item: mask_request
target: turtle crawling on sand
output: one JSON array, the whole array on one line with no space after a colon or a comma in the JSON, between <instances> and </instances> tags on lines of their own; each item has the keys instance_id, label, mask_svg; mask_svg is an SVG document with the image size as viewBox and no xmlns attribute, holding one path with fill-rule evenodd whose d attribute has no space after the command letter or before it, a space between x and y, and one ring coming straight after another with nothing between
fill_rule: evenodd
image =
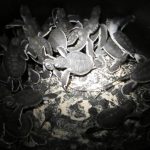
<instances>
[{"instance_id":1,"label":"turtle crawling on sand","mask_svg":"<svg viewBox=\"0 0 150 150\"><path fill-rule=\"evenodd\" d=\"M103 66L104 68L105 63L103 59L101 60L99 60L99 65L96 59L96 64L95 66L94 60L92 56L93 56L92 54L94 53L90 46L89 47L87 50L87 54L80 52L75 51L75 52L66 53L66 51L61 47L58 48L59 52L62 55L57 57L57 58L49 56L49 58L44 60L43 65L44 63L45 68L49 70L54 70L54 71L56 75L60 80L64 89L66 89L67 85L68 85L70 73L81 76L84 75L85 75L90 72L90 71L98 66L100 67L100 63L102 68ZM61 73L55 69L66 69Z\"/></svg>"}]
</instances>

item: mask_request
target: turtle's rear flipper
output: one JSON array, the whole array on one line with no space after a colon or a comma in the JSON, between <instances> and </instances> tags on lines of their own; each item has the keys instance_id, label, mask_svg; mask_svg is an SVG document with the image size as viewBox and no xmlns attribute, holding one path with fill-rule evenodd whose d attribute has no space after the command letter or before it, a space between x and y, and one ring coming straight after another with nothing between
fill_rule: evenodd
<instances>
[{"instance_id":1,"label":"turtle's rear flipper","mask_svg":"<svg viewBox=\"0 0 150 150\"><path fill-rule=\"evenodd\" d=\"M98 56L98 57L94 59L94 63L97 69L98 68L104 68L106 64L105 59L104 60L103 56Z\"/></svg>"},{"instance_id":2,"label":"turtle's rear flipper","mask_svg":"<svg viewBox=\"0 0 150 150\"><path fill-rule=\"evenodd\" d=\"M11 89L12 92L17 92L20 88L22 90L23 89L22 84L22 83L21 79L12 79L8 80L8 85Z\"/></svg>"},{"instance_id":3,"label":"turtle's rear flipper","mask_svg":"<svg viewBox=\"0 0 150 150\"><path fill-rule=\"evenodd\" d=\"M122 94L127 95L128 95L132 92L133 92L137 84L135 81L130 81L128 82L124 85L122 86L121 90Z\"/></svg>"}]
</instances>

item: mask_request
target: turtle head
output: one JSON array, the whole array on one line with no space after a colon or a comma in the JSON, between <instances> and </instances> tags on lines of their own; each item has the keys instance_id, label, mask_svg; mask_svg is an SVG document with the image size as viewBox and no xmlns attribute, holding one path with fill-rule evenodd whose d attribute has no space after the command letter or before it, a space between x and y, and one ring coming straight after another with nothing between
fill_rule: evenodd
<instances>
[{"instance_id":1,"label":"turtle head","mask_svg":"<svg viewBox=\"0 0 150 150\"><path fill-rule=\"evenodd\" d=\"M67 68L67 61L64 57L61 56L57 57L54 61L54 67L57 68L61 68L64 69L62 68Z\"/></svg>"},{"instance_id":2,"label":"turtle head","mask_svg":"<svg viewBox=\"0 0 150 150\"><path fill-rule=\"evenodd\" d=\"M125 17L120 17L110 18L106 20L106 24L109 32L111 33L109 34L112 34L119 30L123 30L126 26L127 25L131 22L134 22L135 18L135 16L134 15L130 15Z\"/></svg>"},{"instance_id":3,"label":"turtle head","mask_svg":"<svg viewBox=\"0 0 150 150\"><path fill-rule=\"evenodd\" d=\"M54 60L50 59L45 59L43 62L43 66L48 70L54 70Z\"/></svg>"},{"instance_id":4,"label":"turtle head","mask_svg":"<svg viewBox=\"0 0 150 150\"><path fill-rule=\"evenodd\" d=\"M98 5L94 7L93 8L91 14L92 19L94 16L94 18L97 17L99 18L101 11L100 7Z\"/></svg>"},{"instance_id":5,"label":"turtle head","mask_svg":"<svg viewBox=\"0 0 150 150\"><path fill-rule=\"evenodd\" d=\"M56 58L46 53L45 47L43 45L42 52L42 57L44 58L43 63L44 68L46 68L48 70L53 70L54 68L54 61Z\"/></svg>"},{"instance_id":6,"label":"turtle head","mask_svg":"<svg viewBox=\"0 0 150 150\"><path fill-rule=\"evenodd\" d=\"M109 32L111 34L115 33L118 29L118 23L115 22L114 19L110 19L110 18L106 20L106 25Z\"/></svg>"},{"instance_id":7,"label":"turtle head","mask_svg":"<svg viewBox=\"0 0 150 150\"><path fill-rule=\"evenodd\" d=\"M142 63L146 61L148 59L143 55L135 53L134 56L134 57L138 63Z\"/></svg>"},{"instance_id":8,"label":"turtle head","mask_svg":"<svg viewBox=\"0 0 150 150\"><path fill-rule=\"evenodd\" d=\"M58 19L65 18L66 16L65 10L62 8L58 8L57 11L57 15Z\"/></svg>"}]
</instances>

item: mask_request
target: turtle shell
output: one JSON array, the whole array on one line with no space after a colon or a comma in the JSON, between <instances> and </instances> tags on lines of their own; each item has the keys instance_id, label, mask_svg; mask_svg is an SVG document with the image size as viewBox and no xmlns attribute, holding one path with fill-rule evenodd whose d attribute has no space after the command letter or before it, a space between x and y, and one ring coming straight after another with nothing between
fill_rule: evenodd
<instances>
[{"instance_id":1,"label":"turtle shell","mask_svg":"<svg viewBox=\"0 0 150 150\"><path fill-rule=\"evenodd\" d=\"M32 54L32 53L29 49L30 53L34 56L35 55L37 55L39 61L42 62L44 58L43 57L43 52L42 51L43 45L45 49L48 54L51 55L53 54L51 46L49 42L50 41L48 41L42 37L36 36L34 37L30 37L29 40L29 48L36 54Z\"/></svg>"},{"instance_id":2,"label":"turtle shell","mask_svg":"<svg viewBox=\"0 0 150 150\"><path fill-rule=\"evenodd\" d=\"M71 70L71 73L79 75L83 75L87 73L92 69L93 69L94 65L92 61L89 56L81 52L71 52L70 54L69 52L66 58L68 66L68 68L72 69Z\"/></svg>"},{"instance_id":3,"label":"turtle shell","mask_svg":"<svg viewBox=\"0 0 150 150\"><path fill-rule=\"evenodd\" d=\"M150 60L147 61L143 63L139 64L138 64L131 75L131 79L140 83L145 83L150 81Z\"/></svg>"},{"instance_id":4,"label":"turtle shell","mask_svg":"<svg viewBox=\"0 0 150 150\"><path fill-rule=\"evenodd\" d=\"M114 129L122 125L124 121L126 115L126 111L123 111L125 110L119 107L115 108L110 108L106 109L101 112L100 113L97 117L97 122L100 127L106 129Z\"/></svg>"},{"instance_id":5,"label":"turtle shell","mask_svg":"<svg viewBox=\"0 0 150 150\"><path fill-rule=\"evenodd\" d=\"M123 57L123 53L121 49L117 46L111 38L109 38L106 43L104 47L104 49L109 55L115 59L115 58L120 59Z\"/></svg>"},{"instance_id":6,"label":"turtle shell","mask_svg":"<svg viewBox=\"0 0 150 150\"><path fill-rule=\"evenodd\" d=\"M67 40L65 35L63 31L57 28L55 29L53 29L50 34L48 40L51 44L52 47L54 51L57 51L56 49L58 48L56 47L63 47L65 50L67 47Z\"/></svg>"},{"instance_id":7,"label":"turtle shell","mask_svg":"<svg viewBox=\"0 0 150 150\"><path fill-rule=\"evenodd\" d=\"M131 55L133 55L135 53L135 49L134 49L133 45L129 39L123 32L119 31L118 31L114 33L112 38L115 43L122 49L127 53Z\"/></svg>"},{"instance_id":8,"label":"turtle shell","mask_svg":"<svg viewBox=\"0 0 150 150\"><path fill-rule=\"evenodd\" d=\"M22 76L26 69L26 61L23 57L22 59L22 54L20 53L21 49L20 51L19 47L10 46L7 52L5 53L3 61L5 68L9 76L11 76L13 78L18 78Z\"/></svg>"}]
</instances>

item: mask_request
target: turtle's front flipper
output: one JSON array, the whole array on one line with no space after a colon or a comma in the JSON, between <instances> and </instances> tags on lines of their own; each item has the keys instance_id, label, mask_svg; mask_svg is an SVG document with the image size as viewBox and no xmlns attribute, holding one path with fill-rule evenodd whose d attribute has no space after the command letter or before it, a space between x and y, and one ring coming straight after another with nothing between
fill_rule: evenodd
<instances>
[{"instance_id":1,"label":"turtle's front flipper","mask_svg":"<svg viewBox=\"0 0 150 150\"><path fill-rule=\"evenodd\" d=\"M94 48L93 44L93 41L89 38L88 37L86 44L86 52L88 56L89 56L93 59L95 54L94 53L93 46Z\"/></svg>"},{"instance_id":2,"label":"turtle's front flipper","mask_svg":"<svg viewBox=\"0 0 150 150\"><path fill-rule=\"evenodd\" d=\"M89 33L85 30L87 29L81 29L83 30L79 30L78 33L78 37L79 37L76 45L71 47L68 47L68 51L71 52L76 51L80 51L85 47L87 40L87 39L89 35Z\"/></svg>"},{"instance_id":3,"label":"turtle's front flipper","mask_svg":"<svg viewBox=\"0 0 150 150\"><path fill-rule=\"evenodd\" d=\"M122 63L118 60L116 60L112 65L108 67L109 72L113 73L117 71L119 68L121 64Z\"/></svg>"},{"instance_id":4,"label":"turtle's front flipper","mask_svg":"<svg viewBox=\"0 0 150 150\"><path fill-rule=\"evenodd\" d=\"M67 69L62 73L61 80L62 86L66 91L67 86L69 81L70 71L71 70Z\"/></svg>"},{"instance_id":5,"label":"turtle's front flipper","mask_svg":"<svg viewBox=\"0 0 150 150\"><path fill-rule=\"evenodd\" d=\"M30 68L28 70L29 80L28 78L29 82L30 82L34 84L38 84L40 81L40 77L39 73L34 70Z\"/></svg>"},{"instance_id":6,"label":"turtle's front flipper","mask_svg":"<svg viewBox=\"0 0 150 150\"><path fill-rule=\"evenodd\" d=\"M101 24L100 27L99 31L100 29L99 34L99 38L98 47L102 48L106 43L108 37L107 26L105 24Z\"/></svg>"},{"instance_id":7,"label":"turtle's front flipper","mask_svg":"<svg viewBox=\"0 0 150 150\"><path fill-rule=\"evenodd\" d=\"M112 73L117 71L121 65L125 62L127 58L127 54L123 54L125 55L119 59L116 59L114 63L113 62L112 66L108 67L109 71Z\"/></svg>"},{"instance_id":8,"label":"turtle's front flipper","mask_svg":"<svg viewBox=\"0 0 150 150\"><path fill-rule=\"evenodd\" d=\"M133 91L135 88L137 84L135 81L132 80L126 83L126 84L122 86L121 90L122 94L127 95L129 95L132 91L133 93Z\"/></svg>"}]
</instances>

